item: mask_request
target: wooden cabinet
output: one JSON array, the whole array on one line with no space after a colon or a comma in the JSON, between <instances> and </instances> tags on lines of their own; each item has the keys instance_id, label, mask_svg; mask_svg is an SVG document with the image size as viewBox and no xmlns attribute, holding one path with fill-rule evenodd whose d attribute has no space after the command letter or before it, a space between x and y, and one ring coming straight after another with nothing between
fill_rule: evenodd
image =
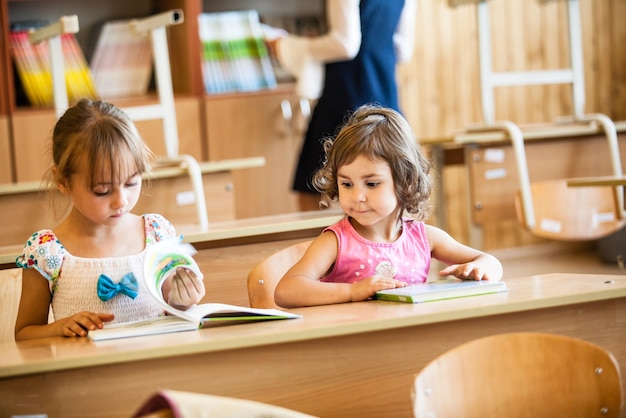
<instances>
[{"instance_id":1,"label":"wooden cabinet","mask_svg":"<svg viewBox=\"0 0 626 418\"><path fill-rule=\"evenodd\" d=\"M8 117L0 114L0 184L10 182L13 174L11 173L13 165L12 163L10 142L9 125Z\"/></svg>"},{"instance_id":2,"label":"wooden cabinet","mask_svg":"<svg viewBox=\"0 0 626 418\"><path fill-rule=\"evenodd\" d=\"M275 91L231 96L205 98L205 117L207 125L207 147L209 160L216 160L260 155L266 158L265 167L233 172L234 177L237 218L272 215L297 211L295 194L290 191L293 173L303 134L303 128L306 124L307 114L301 110L300 103L290 88L280 88Z\"/></svg>"},{"instance_id":3,"label":"wooden cabinet","mask_svg":"<svg viewBox=\"0 0 626 418\"><path fill-rule=\"evenodd\" d=\"M49 110L24 110L16 111L12 117L12 129L11 136L13 140L16 182L40 181L50 164L49 148L52 131L55 121L54 110ZM202 147L201 115L200 110L200 99L193 97L178 97L175 104L179 137L179 154L188 154L200 161L205 160L205 154ZM162 123L159 119L151 121L141 121L136 123L138 129L144 140L157 156L166 155ZM133 105L133 101L114 102L122 107Z\"/></svg>"}]
</instances>

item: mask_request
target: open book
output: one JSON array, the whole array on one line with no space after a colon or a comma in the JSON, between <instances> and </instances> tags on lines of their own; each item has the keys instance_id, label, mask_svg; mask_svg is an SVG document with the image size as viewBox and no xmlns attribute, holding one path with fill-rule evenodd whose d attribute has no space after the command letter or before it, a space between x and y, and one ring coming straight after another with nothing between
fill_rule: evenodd
<instances>
[{"instance_id":1,"label":"open book","mask_svg":"<svg viewBox=\"0 0 626 418\"><path fill-rule=\"evenodd\" d=\"M179 310L168 304L163 297L161 288L166 279L175 272L178 267L185 267L190 269L200 278L204 277L192 257L195 251L191 245L178 243L170 241L161 241L147 249L144 264L144 283L152 296L168 315L149 319L123 323L106 325L103 329L88 331L88 337L95 341L183 331L196 330L212 323L236 323L280 319L287 319L298 318L302 316L277 309L263 309L246 307L220 303L207 303L195 305L186 310Z\"/></svg>"},{"instance_id":2,"label":"open book","mask_svg":"<svg viewBox=\"0 0 626 418\"><path fill-rule=\"evenodd\" d=\"M407 286L403 288L399 288L383 290L376 293L376 299L400 302L413 303L418 303L439 300L471 296L501 292L506 292L508 289L505 283L501 281L483 281L452 279L442 279L436 281Z\"/></svg>"}]
</instances>

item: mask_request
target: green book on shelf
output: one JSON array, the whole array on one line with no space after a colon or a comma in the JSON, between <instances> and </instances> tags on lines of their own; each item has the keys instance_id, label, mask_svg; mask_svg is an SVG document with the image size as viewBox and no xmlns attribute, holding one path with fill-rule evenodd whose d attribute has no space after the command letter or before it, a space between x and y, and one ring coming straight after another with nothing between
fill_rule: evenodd
<instances>
[{"instance_id":1,"label":"green book on shelf","mask_svg":"<svg viewBox=\"0 0 626 418\"><path fill-rule=\"evenodd\" d=\"M437 281L417 284L399 288L383 290L376 293L376 299L381 300L410 303L419 303L440 300L472 296L494 293L504 292L508 291L506 283L499 281L489 281L461 280L457 279L451 280L442 280Z\"/></svg>"}]
</instances>

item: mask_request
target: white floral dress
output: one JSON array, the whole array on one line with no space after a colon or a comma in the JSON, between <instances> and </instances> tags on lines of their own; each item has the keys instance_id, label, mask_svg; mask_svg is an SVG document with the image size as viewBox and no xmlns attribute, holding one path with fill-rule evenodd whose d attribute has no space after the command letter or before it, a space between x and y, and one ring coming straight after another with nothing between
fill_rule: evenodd
<instances>
[{"instance_id":1,"label":"white floral dress","mask_svg":"<svg viewBox=\"0 0 626 418\"><path fill-rule=\"evenodd\" d=\"M112 323L125 322L156 317L163 314L162 309L154 301L142 281L143 275L143 264L146 248L158 241L166 239L179 239L172 224L159 214L143 214L145 229L145 248L141 253L127 256L104 258L84 258L75 256L68 252L52 231L48 229L38 231L31 236L24 247L23 254L16 259L17 266L24 268L34 268L48 281L52 295L51 302L54 318L59 319L84 311L100 313L112 313L116 316ZM99 277L104 274L110 278L112 282L117 283L130 272L137 278L138 287L137 296L133 299L125 294L119 293L107 301L103 301L98 295L97 289Z\"/></svg>"}]
</instances>

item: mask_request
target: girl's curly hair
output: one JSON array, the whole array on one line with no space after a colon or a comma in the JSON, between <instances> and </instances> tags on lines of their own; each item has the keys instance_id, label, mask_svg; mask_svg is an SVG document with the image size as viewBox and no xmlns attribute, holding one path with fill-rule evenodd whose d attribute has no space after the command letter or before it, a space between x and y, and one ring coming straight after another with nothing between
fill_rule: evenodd
<instances>
[{"instance_id":1,"label":"girl's curly hair","mask_svg":"<svg viewBox=\"0 0 626 418\"><path fill-rule=\"evenodd\" d=\"M324 146L326 157L323 167L316 172L312 180L313 185L322 195L322 204L328 206L338 200L337 172L339 168L354 161L357 156L364 156L371 159L386 161L391 169L397 199L401 208L401 214L405 211L420 220L425 220L430 212L429 199L432 187L429 175L431 164L421 151L411 127L403 116L393 109L372 105L365 105L360 107L352 114L334 139L330 138L325 139Z\"/></svg>"}]
</instances>

